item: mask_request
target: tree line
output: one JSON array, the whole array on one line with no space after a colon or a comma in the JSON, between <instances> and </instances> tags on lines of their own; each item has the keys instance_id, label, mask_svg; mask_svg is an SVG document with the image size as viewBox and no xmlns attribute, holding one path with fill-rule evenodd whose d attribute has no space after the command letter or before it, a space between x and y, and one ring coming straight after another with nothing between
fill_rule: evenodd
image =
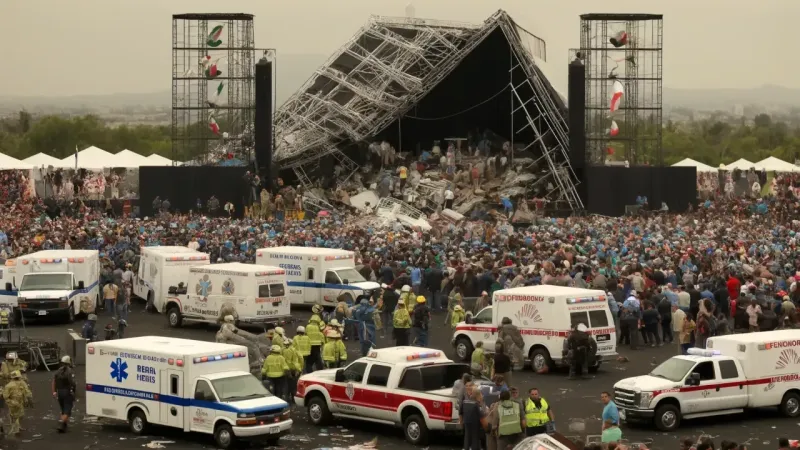
<instances>
[{"instance_id":1,"label":"tree line","mask_svg":"<svg viewBox=\"0 0 800 450\"><path fill-rule=\"evenodd\" d=\"M80 149L93 145L113 153L127 149L145 156L154 153L173 159L171 144L171 125L126 125L110 127L100 117L93 115L66 117L55 115L33 117L24 110L15 117L0 119L0 152L20 160L41 152L62 159L74 153L76 146ZM800 159L800 127L773 120L768 114L759 114L751 121L743 120L739 123L732 123L712 118L681 123L669 121L663 126L662 134L665 164L672 164L686 158L691 158L715 167L743 158L756 162L771 155L789 162ZM188 159L193 155L180 155L180 159Z\"/></svg>"}]
</instances>

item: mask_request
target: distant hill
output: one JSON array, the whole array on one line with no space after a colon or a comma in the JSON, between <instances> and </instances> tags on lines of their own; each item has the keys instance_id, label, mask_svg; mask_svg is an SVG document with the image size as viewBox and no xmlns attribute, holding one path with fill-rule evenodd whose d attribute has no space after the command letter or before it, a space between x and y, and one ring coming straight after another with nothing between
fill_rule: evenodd
<instances>
[{"instance_id":1,"label":"distant hill","mask_svg":"<svg viewBox=\"0 0 800 450\"><path fill-rule=\"evenodd\" d=\"M800 107L800 90L773 85L766 85L751 89L680 89L664 88L663 95L664 106L681 107L700 110L711 110L728 109L738 105L785 106Z\"/></svg>"}]
</instances>

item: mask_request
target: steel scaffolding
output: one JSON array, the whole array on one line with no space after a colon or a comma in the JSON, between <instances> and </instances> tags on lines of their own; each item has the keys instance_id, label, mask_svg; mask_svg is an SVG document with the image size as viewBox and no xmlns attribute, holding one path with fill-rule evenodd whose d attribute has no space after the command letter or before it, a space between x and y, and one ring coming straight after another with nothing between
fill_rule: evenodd
<instances>
[{"instance_id":1,"label":"steel scaffolding","mask_svg":"<svg viewBox=\"0 0 800 450\"><path fill-rule=\"evenodd\" d=\"M480 25L410 18L374 17L320 68L276 113L276 142L275 159L284 168L292 168L303 184L317 159L332 154L345 169L358 166L338 150L341 145L368 140L405 114L457 67L465 57L499 27L511 45L514 58L509 84L515 99L509 115L524 110L526 121L516 132L531 128L535 137L526 150L537 152L548 165L548 178L553 200L565 202L572 209L582 209L575 185L576 181L567 156L567 127L563 102L536 65L534 58L545 59L546 43L518 26L502 9Z\"/></svg>"},{"instance_id":2,"label":"steel scaffolding","mask_svg":"<svg viewBox=\"0 0 800 450\"><path fill-rule=\"evenodd\" d=\"M172 81L172 159L179 161L194 161L200 164L217 164L222 161L234 159L245 163L251 160L253 144L253 129L255 97L255 54L253 14L181 14L173 16L172 52L173 58Z\"/></svg>"},{"instance_id":3,"label":"steel scaffolding","mask_svg":"<svg viewBox=\"0 0 800 450\"><path fill-rule=\"evenodd\" d=\"M586 140L587 162L601 165L608 160L626 160L632 165L663 165L662 130L663 16L652 14L587 14L581 16L581 40L579 52L585 66ZM619 108L611 112L612 97L620 85L623 92Z\"/></svg>"}]
</instances>

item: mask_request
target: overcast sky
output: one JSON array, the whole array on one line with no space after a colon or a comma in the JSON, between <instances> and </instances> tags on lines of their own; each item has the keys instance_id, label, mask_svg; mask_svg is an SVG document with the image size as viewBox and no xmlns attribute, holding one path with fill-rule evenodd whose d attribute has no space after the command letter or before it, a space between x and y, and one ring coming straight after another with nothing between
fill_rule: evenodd
<instances>
[{"instance_id":1,"label":"overcast sky","mask_svg":"<svg viewBox=\"0 0 800 450\"><path fill-rule=\"evenodd\" d=\"M131 93L162 91L171 89L171 14L195 12L241 12L255 14L256 47L275 47L279 53L330 55L362 26L371 14L404 16L408 0L214 0L0 0L0 26L6 32L0 95L57 95ZM579 43L579 14L591 12L664 13L664 84L671 88L749 88L771 83L800 89L799 65L796 48L800 32L795 19L800 15L800 0L664 0L612 1L568 0L415 0L416 17L479 23L499 8L506 9L519 24L548 42L548 74L561 78L556 85L565 85L568 50Z\"/></svg>"}]
</instances>

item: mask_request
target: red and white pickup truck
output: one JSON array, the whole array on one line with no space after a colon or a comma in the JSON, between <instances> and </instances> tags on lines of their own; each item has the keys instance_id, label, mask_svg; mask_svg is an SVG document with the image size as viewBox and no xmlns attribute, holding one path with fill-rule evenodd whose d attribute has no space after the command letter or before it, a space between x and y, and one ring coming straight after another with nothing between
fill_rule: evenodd
<instances>
[{"instance_id":1,"label":"red and white pickup truck","mask_svg":"<svg viewBox=\"0 0 800 450\"><path fill-rule=\"evenodd\" d=\"M425 445L430 431L454 431L462 429L458 419L457 400L452 395L452 388L455 382L470 370L468 365L455 363L438 350L405 346L373 350L365 357L356 360L344 368L317 371L303 376L299 379L294 401L300 406L306 408L310 421L316 425L323 425L334 417L360 420L403 427L407 441L415 445Z\"/></svg>"}]
</instances>

